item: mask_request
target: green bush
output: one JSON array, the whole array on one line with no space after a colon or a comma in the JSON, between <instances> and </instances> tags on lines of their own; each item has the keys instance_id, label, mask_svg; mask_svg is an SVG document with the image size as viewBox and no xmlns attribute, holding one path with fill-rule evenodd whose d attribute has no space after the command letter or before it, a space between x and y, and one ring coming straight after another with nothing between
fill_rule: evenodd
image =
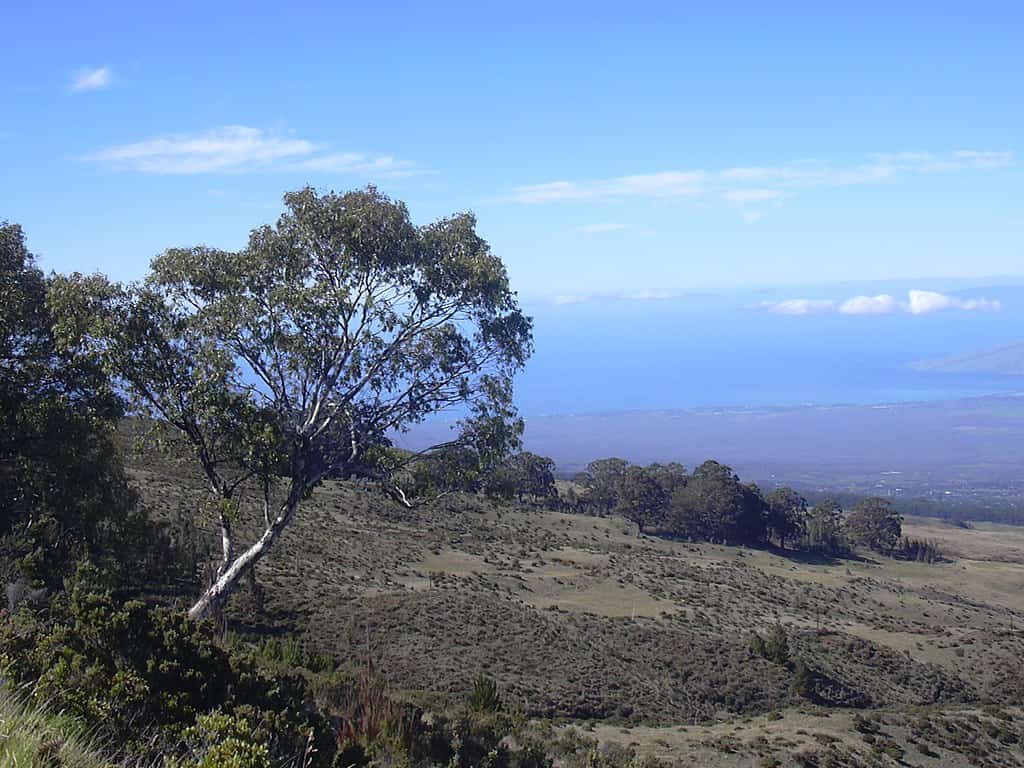
<instances>
[{"instance_id":1,"label":"green bush","mask_svg":"<svg viewBox=\"0 0 1024 768\"><path fill-rule=\"evenodd\" d=\"M209 625L194 623L177 610L150 607L136 601L119 604L108 595L91 593L78 585L40 612L22 610L0 625L0 669L13 683L31 686L34 698L81 720L86 726L133 758L176 752L187 729L201 727L199 718L215 711L259 724L260 737L272 757L290 760L304 752L311 731L319 765L329 765L334 751L334 734L326 717L313 706L305 680L297 675L265 675L250 656L231 654L215 642Z\"/></svg>"},{"instance_id":2,"label":"green bush","mask_svg":"<svg viewBox=\"0 0 1024 768\"><path fill-rule=\"evenodd\" d=\"M768 634L767 638L763 638L757 632L753 633L749 645L750 650L754 655L783 666L788 665L790 658L788 640L785 629L782 625L777 623Z\"/></svg>"},{"instance_id":3,"label":"green bush","mask_svg":"<svg viewBox=\"0 0 1024 768\"><path fill-rule=\"evenodd\" d=\"M271 768L270 752L267 744L245 718L218 713L198 717L196 724L183 732L181 741L188 753L187 757L170 760L169 768Z\"/></svg>"},{"instance_id":4,"label":"green bush","mask_svg":"<svg viewBox=\"0 0 1024 768\"><path fill-rule=\"evenodd\" d=\"M501 701L496 682L491 678L482 673L475 679L469 702L470 709L475 712L493 712L500 709Z\"/></svg>"}]
</instances>

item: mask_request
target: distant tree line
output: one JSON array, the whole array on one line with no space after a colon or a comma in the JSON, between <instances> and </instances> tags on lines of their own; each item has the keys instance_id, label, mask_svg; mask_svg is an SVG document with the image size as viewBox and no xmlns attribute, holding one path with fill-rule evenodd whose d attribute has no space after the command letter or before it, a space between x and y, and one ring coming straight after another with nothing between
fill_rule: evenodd
<instances>
[{"instance_id":1,"label":"distant tree line","mask_svg":"<svg viewBox=\"0 0 1024 768\"><path fill-rule=\"evenodd\" d=\"M941 499L907 496L894 496L889 499L894 509L902 515L937 518L967 528L971 521L983 521L1014 525L1024 525L1024 504L1021 497L1009 493L1006 497L967 499L956 497ZM822 491L806 490L805 495L812 503L827 498L834 498L845 508L851 507L863 498L865 494L848 491Z\"/></svg>"},{"instance_id":2,"label":"distant tree line","mask_svg":"<svg viewBox=\"0 0 1024 768\"><path fill-rule=\"evenodd\" d=\"M399 477L403 490L411 495L422 496L459 492L483 494L492 499L533 503L555 507L559 506L555 477L555 464L553 460L527 451L522 451L494 461L481 461L480 453L468 448L455 447L432 454L410 465L410 469Z\"/></svg>"},{"instance_id":3,"label":"distant tree line","mask_svg":"<svg viewBox=\"0 0 1024 768\"><path fill-rule=\"evenodd\" d=\"M689 472L679 463L636 465L618 457L595 460L573 479L578 491L571 488L562 499L572 511L600 515L617 514L637 524L640 531L672 538L728 544L767 545L818 552L830 556L845 555L855 547L930 561L939 558L935 544L902 540L902 518L886 498L862 498L845 511L835 499L825 498L812 506L801 494L789 487L779 487L765 493L754 483L743 483L730 467L710 459Z\"/></svg>"}]
</instances>

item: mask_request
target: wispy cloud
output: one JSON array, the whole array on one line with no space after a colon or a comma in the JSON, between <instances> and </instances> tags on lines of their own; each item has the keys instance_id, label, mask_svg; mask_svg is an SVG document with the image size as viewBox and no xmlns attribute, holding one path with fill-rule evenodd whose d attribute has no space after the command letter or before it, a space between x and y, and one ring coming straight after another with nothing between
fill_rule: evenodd
<instances>
[{"instance_id":1,"label":"wispy cloud","mask_svg":"<svg viewBox=\"0 0 1024 768\"><path fill-rule=\"evenodd\" d=\"M112 71L107 67L100 67L93 69L86 69L80 70L74 74L70 83L69 88L72 92L80 92L100 90L107 88L112 84Z\"/></svg>"},{"instance_id":2,"label":"wispy cloud","mask_svg":"<svg viewBox=\"0 0 1024 768\"><path fill-rule=\"evenodd\" d=\"M514 187L504 199L524 204L536 204L634 198L702 198L712 196L739 207L741 215L748 220L755 220L763 214L765 204L779 205L783 200L811 189L884 183L900 178L918 175L999 169L1013 163L1012 152L962 149L940 154L925 152L876 153L864 156L860 161L849 164L837 164L813 160L778 166L754 166L734 167L717 170L703 169L675 170L591 180L563 180Z\"/></svg>"},{"instance_id":3,"label":"wispy cloud","mask_svg":"<svg viewBox=\"0 0 1024 768\"><path fill-rule=\"evenodd\" d=\"M688 294L661 290L642 290L638 291L609 292L584 294L562 295L556 296L550 301L557 305L565 305L580 304L598 301L662 301L683 298Z\"/></svg>"},{"instance_id":4,"label":"wispy cloud","mask_svg":"<svg viewBox=\"0 0 1024 768\"><path fill-rule=\"evenodd\" d=\"M587 234L598 234L624 230L626 225L618 223L612 223L599 223L582 226L578 228L578 231Z\"/></svg>"},{"instance_id":5,"label":"wispy cloud","mask_svg":"<svg viewBox=\"0 0 1024 768\"><path fill-rule=\"evenodd\" d=\"M963 298L925 290L913 289L908 291L906 300L901 300L889 294L855 296L841 301L826 299L793 299L776 302L764 302L758 307L775 314L792 315L806 315L832 313L847 315L889 315L899 313L922 315L948 310L995 312L1002 309L1000 301L983 298Z\"/></svg>"},{"instance_id":6,"label":"wispy cloud","mask_svg":"<svg viewBox=\"0 0 1024 768\"><path fill-rule=\"evenodd\" d=\"M635 175L580 182L559 181L513 188L511 200L523 203L540 203L558 201L570 201L636 197L652 198L697 197L703 193L704 173L699 171L687 172L668 171L658 173Z\"/></svg>"},{"instance_id":7,"label":"wispy cloud","mask_svg":"<svg viewBox=\"0 0 1024 768\"><path fill-rule=\"evenodd\" d=\"M372 157L362 153L346 152L341 152L317 156L301 162L298 166L310 170L340 173L363 174L382 174L390 176L404 176L416 173L413 162L399 160L390 155Z\"/></svg>"},{"instance_id":8,"label":"wispy cloud","mask_svg":"<svg viewBox=\"0 0 1024 768\"><path fill-rule=\"evenodd\" d=\"M151 174L174 175L188 175L261 171L309 171L394 177L414 172L413 163L398 160L389 155L375 156L353 152L335 152L304 139L272 134L261 129L244 126L227 126L201 133L166 136L106 148L86 158L116 169Z\"/></svg>"},{"instance_id":9,"label":"wispy cloud","mask_svg":"<svg viewBox=\"0 0 1024 768\"><path fill-rule=\"evenodd\" d=\"M800 299L792 299L773 303L766 303L760 306L773 313L798 316L835 311L835 302L830 300Z\"/></svg>"}]
</instances>

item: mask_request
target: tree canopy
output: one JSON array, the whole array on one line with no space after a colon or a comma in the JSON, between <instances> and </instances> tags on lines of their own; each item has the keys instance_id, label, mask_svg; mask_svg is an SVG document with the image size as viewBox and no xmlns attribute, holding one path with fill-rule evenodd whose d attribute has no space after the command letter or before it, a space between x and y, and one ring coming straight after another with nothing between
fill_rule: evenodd
<instances>
[{"instance_id":1,"label":"tree canopy","mask_svg":"<svg viewBox=\"0 0 1024 768\"><path fill-rule=\"evenodd\" d=\"M3 574L8 582L22 578L54 587L84 559L119 567L128 557L124 536L141 521L118 458L113 432L116 420L122 413L122 403L109 386L104 372L90 360L61 352L55 343L52 318L47 301L49 282L35 265L35 258L28 250L20 226L0 223L0 549L3 563L14 570Z\"/></svg>"},{"instance_id":2,"label":"tree canopy","mask_svg":"<svg viewBox=\"0 0 1024 768\"><path fill-rule=\"evenodd\" d=\"M804 535L805 531L807 508L807 501L799 493L788 487L782 487L771 490L766 497L768 517L767 526L770 533L778 538L780 546L784 549L787 540L798 540Z\"/></svg>"},{"instance_id":3,"label":"tree canopy","mask_svg":"<svg viewBox=\"0 0 1024 768\"><path fill-rule=\"evenodd\" d=\"M392 476L416 457L391 452L391 437L437 411L457 407L463 412L461 433L450 442L485 456L501 457L517 444L521 427L511 403L512 377L532 352L531 321L520 310L501 261L476 232L472 214L458 214L421 227L413 226L406 207L371 188L340 194L319 194L308 188L285 195L286 211L274 225L254 229L245 248L235 253L204 247L170 249L155 259L143 285L117 285L95 276L61 279L56 291L62 341L68 348L94 355L132 396L135 409L179 431L189 442L219 504L223 551L218 578L191 611L198 618L224 602L244 574L274 545L307 495L326 477L369 477L380 481L398 500L407 501ZM238 553L233 526L235 491L250 480L264 488L265 531Z\"/></svg>"},{"instance_id":4,"label":"tree canopy","mask_svg":"<svg viewBox=\"0 0 1024 768\"><path fill-rule=\"evenodd\" d=\"M891 553L898 543L902 534L902 517L895 511L887 500L879 497L869 497L858 502L846 516L845 525L852 543L882 552Z\"/></svg>"},{"instance_id":5,"label":"tree canopy","mask_svg":"<svg viewBox=\"0 0 1024 768\"><path fill-rule=\"evenodd\" d=\"M641 533L648 527L662 523L671 497L646 467L628 466L624 472L617 489L617 501L615 512L637 524Z\"/></svg>"},{"instance_id":6,"label":"tree canopy","mask_svg":"<svg viewBox=\"0 0 1024 768\"><path fill-rule=\"evenodd\" d=\"M761 540L765 531L765 503L757 487L742 484L731 468L715 461L706 461L694 470L684 487L676 491L672 499L673 530L679 535L691 538L736 543L751 543Z\"/></svg>"}]
</instances>

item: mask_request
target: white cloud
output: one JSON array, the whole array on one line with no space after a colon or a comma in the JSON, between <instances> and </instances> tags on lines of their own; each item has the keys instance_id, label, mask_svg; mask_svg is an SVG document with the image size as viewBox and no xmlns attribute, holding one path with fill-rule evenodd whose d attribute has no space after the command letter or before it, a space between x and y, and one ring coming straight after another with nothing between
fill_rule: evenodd
<instances>
[{"instance_id":1,"label":"white cloud","mask_svg":"<svg viewBox=\"0 0 1024 768\"><path fill-rule=\"evenodd\" d=\"M768 311L777 314L800 316L801 315L816 314L835 311L835 302L828 300L802 299L792 299L775 303L765 302L761 306Z\"/></svg>"},{"instance_id":2,"label":"white cloud","mask_svg":"<svg viewBox=\"0 0 1024 768\"><path fill-rule=\"evenodd\" d=\"M578 231L589 234L597 234L624 230L626 225L618 223L598 223L596 224L586 225L578 228Z\"/></svg>"},{"instance_id":3,"label":"white cloud","mask_svg":"<svg viewBox=\"0 0 1024 768\"><path fill-rule=\"evenodd\" d=\"M308 140L274 135L261 129L244 126L226 126L201 133L175 135L110 147L92 155L89 159L117 169L153 174L186 175L253 171L257 170L312 171L332 173L397 176L413 173L413 165L388 155L373 156L352 152L328 152Z\"/></svg>"},{"instance_id":4,"label":"white cloud","mask_svg":"<svg viewBox=\"0 0 1024 768\"><path fill-rule=\"evenodd\" d=\"M931 291L913 289L908 291L907 300L902 301L889 294L871 296L861 295L838 301L826 299L793 299L777 302L762 302L761 309L777 314L800 316L805 315L837 312L844 315L887 315L901 313L920 315L946 310L996 312L1001 310L1000 301L983 298L966 299Z\"/></svg>"},{"instance_id":5,"label":"white cloud","mask_svg":"<svg viewBox=\"0 0 1024 768\"><path fill-rule=\"evenodd\" d=\"M398 160L392 156L386 155L374 158L361 153L347 152L339 152L314 157L297 164L302 168L318 171L345 173L381 173L391 176L400 176L409 175L415 172L411 162Z\"/></svg>"},{"instance_id":6,"label":"white cloud","mask_svg":"<svg viewBox=\"0 0 1024 768\"><path fill-rule=\"evenodd\" d=\"M726 202L740 207L740 214L750 222L760 218L764 211L756 206L772 203L778 204L785 198L812 189L886 183L899 178L927 174L990 170L1008 166L1014 161L1012 152L963 149L941 154L926 152L871 153L855 163L833 164L814 159L780 166L752 166L725 168L720 170L702 169L677 170L593 180L562 180L515 187L505 199L526 204L632 198L700 198L706 195L717 195Z\"/></svg>"},{"instance_id":7,"label":"white cloud","mask_svg":"<svg viewBox=\"0 0 1024 768\"><path fill-rule=\"evenodd\" d=\"M597 301L661 301L682 298L687 294L661 290L632 291L626 291L606 293L601 293L566 295L555 296L551 301L557 305L567 305L587 303Z\"/></svg>"},{"instance_id":8,"label":"white cloud","mask_svg":"<svg viewBox=\"0 0 1024 768\"><path fill-rule=\"evenodd\" d=\"M511 200L523 203L540 203L558 201L571 201L634 197L659 198L686 197L697 197L702 194L703 172L666 171L658 173L616 177L608 179L578 182L560 181L516 187L512 191Z\"/></svg>"},{"instance_id":9,"label":"white cloud","mask_svg":"<svg viewBox=\"0 0 1024 768\"><path fill-rule=\"evenodd\" d=\"M84 69L75 73L69 87L72 92L80 92L98 90L104 89L110 86L112 81L112 71L107 67L101 67L93 69Z\"/></svg>"},{"instance_id":10,"label":"white cloud","mask_svg":"<svg viewBox=\"0 0 1024 768\"><path fill-rule=\"evenodd\" d=\"M268 166L278 160L308 155L315 151L315 145L305 140L281 138L269 135L262 130L243 126L228 126L199 134L171 136L108 148L94 155L93 159L120 169L156 174L196 174L244 170Z\"/></svg>"},{"instance_id":11,"label":"white cloud","mask_svg":"<svg viewBox=\"0 0 1024 768\"><path fill-rule=\"evenodd\" d=\"M905 309L912 314L926 314L949 309L956 309L968 311L975 311L992 312L1001 310L1001 304L998 300L980 299L964 299L935 292L920 290L911 290L908 294L909 299Z\"/></svg>"},{"instance_id":12,"label":"white cloud","mask_svg":"<svg viewBox=\"0 0 1024 768\"><path fill-rule=\"evenodd\" d=\"M901 304L893 296L886 294L872 296L857 296L846 300L839 305L838 310L841 314L852 315L870 315L891 314L901 309Z\"/></svg>"}]
</instances>

